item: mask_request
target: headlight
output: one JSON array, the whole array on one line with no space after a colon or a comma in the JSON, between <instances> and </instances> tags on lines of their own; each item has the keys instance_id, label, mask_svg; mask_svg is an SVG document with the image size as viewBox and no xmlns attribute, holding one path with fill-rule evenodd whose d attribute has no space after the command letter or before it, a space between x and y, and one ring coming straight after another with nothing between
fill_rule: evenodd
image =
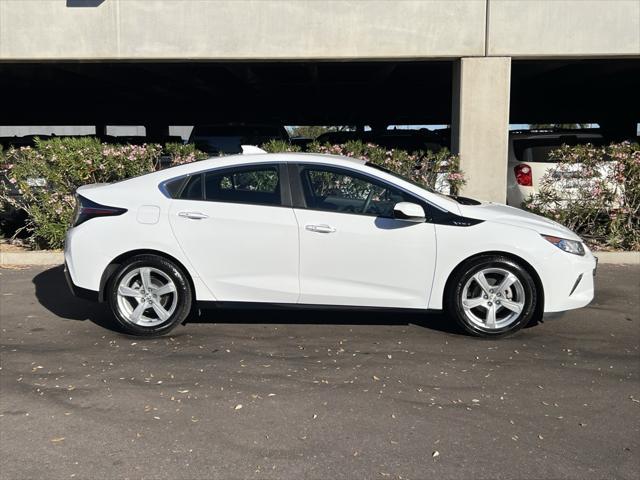
<instances>
[{"instance_id":1,"label":"headlight","mask_svg":"<svg viewBox=\"0 0 640 480\"><path fill-rule=\"evenodd\" d=\"M540 235L545 239L551 243L565 252L581 256L585 256L585 251L584 247L582 243L578 241L570 240L548 235Z\"/></svg>"}]
</instances>

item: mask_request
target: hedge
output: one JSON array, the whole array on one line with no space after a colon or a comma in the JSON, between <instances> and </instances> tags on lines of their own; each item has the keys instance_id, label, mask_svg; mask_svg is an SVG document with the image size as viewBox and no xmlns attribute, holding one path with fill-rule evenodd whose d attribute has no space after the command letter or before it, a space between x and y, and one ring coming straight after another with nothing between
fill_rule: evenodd
<instances>
[{"instance_id":1,"label":"hedge","mask_svg":"<svg viewBox=\"0 0 640 480\"><path fill-rule=\"evenodd\" d=\"M550 152L549 158L558 164L547 170L541 180L538 193L525 200L523 207L533 212L555 220L579 234L594 249L606 249L640 250L640 147L638 143L622 142L604 146L585 145L565 146Z\"/></svg>"},{"instance_id":2,"label":"hedge","mask_svg":"<svg viewBox=\"0 0 640 480\"><path fill-rule=\"evenodd\" d=\"M25 211L27 215L26 224L21 228L31 248L62 248L66 231L71 223L75 204L74 193L78 187L86 184L114 182L153 171L165 164L172 165L190 162L207 157L190 145L170 144L163 146L157 144L137 145L113 145L102 143L94 137L61 137L44 141L36 138L34 147L11 148L0 153L0 175L4 176L4 181L0 185L0 197L5 211L11 208Z\"/></svg>"}]
</instances>

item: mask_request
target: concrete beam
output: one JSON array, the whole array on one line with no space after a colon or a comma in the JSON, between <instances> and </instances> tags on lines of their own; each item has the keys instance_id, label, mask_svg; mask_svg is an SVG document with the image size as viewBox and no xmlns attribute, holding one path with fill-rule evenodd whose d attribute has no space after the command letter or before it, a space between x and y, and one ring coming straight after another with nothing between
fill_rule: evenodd
<instances>
[{"instance_id":1,"label":"concrete beam","mask_svg":"<svg viewBox=\"0 0 640 480\"><path fill-rule=\"evenodd\" d=\"M183 59L223 60L334 59L415 59L480 56L545 57L592 57L640 55L640 0L287 0L20 0L0 0L0 60L94 60L137 59L160 60Z\"/></svg>"},{"instance_id":2,"label":"concrete beam","mask_svg":"<svg viewBox=\"0 0 640 480\"><path fill-rule=\"evenodd\" d=\"M611 56L640 55L640 0L488 0L488 22L487 55L521 57L539 56L548 57L571 56Z\"/></svg>"},{"instance_id":3,"label":"concrete beam","mask_svg":"<svg viewBox=\"0 0 640 480\"><path fill-rule=\"evenodd\" d=\"M451 0L204 0L193 1L175 0L107 0L86 8L70 8L64 0L0 0L0 59L182 59L233 60L250 59L321 59L450 57L483 55L485 35L485 1Z\"/></svg>"},{"instance_id":4,"label":"concrete beam","mask_svg":"<svg viewBox=\"0 0 640 480\"><path fill-rule=\"evenodd\" d=\"M506 193L509 114L511 59L507 57L490 57L486 58L462 58L454 65L454 74L452 122L452 150L460 155L462 169L468 182L462 189L461 195L484 200L505 203Z\"/></svg>"}]
</instances>

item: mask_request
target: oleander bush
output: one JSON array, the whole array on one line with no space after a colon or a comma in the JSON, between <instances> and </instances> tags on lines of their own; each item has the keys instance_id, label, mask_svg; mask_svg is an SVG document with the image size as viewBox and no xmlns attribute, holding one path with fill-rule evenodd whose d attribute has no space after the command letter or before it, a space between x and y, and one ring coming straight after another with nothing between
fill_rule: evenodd
<instances>
[{"instance_id":1,"label":"oleander bush","mask_svg":"<svg viewBox=\"0 0 640 480\"><path fill-rule=\"evenodd\" d=\"M209 158L208 154L197 149L194 144L170 143L166 143L163 149L163 155L168 156L170 161L168 166L172 166L184 164Z\"/></svg>"},{"instance_id":2,"label":"oleander bush","mask_svg":"<svg viewBox=\"0 0 640 480\"><path fill-rule=\"evenodd\" d=\"M432 188L441 193L456 195L465 182L464 176L460 168L459 157L450 153L446 148L437 152L427 151L409 152L398 149L387 149L371 143L366 143L359 141L350 141L343 144L335 145L313 142L307 146L306 152L339 155L362 159L376 164L398 173L418 183ZM271 141L261 147L268 152L299 152L300 148L285 141Z\"/></svg>"},{"instance_id":3,"label":"oleander bush","mask_svg":"<svg viewBox=\"0 0 640 480\"><path fill-rule=\"evenodd\" d=\"M3 204L3 210L13 209L27 212L26 224L21 228L26 235L26 239L32 248L62 248L66 230L71 222L75 205L74 192L80 186L93 183L109 183L151 172L161 167L164 156L169 166L198 160L208 157L190 145L168 144L163 147L157 144L131 145L104 144L94 137L61 137L48 140L36 139L33 147L10 148L0 153L0 175L4 177L0 185L0 200Z\"/></svg>"},{"instance_id":4,"label":"oleander bush","mask_svg":"<svg viewBox=\"0 0 640 480\"><path fill-rule=\"evenodd\" d=\"M79 186L94 183L108 183L151 172L164 167L188 163L206 158L208 154L198 151L193 145L173 144L162 145L154 144L131 145L105 144L92 137L62 137L46 140L36 139L34 147L10 148L0 153L0 199L3 203L3 212L10 208L27 213L26 224L20 228L31 248L62 248L66 231L72 220L75 203L74 193ZM329 153L364 159L388 168L444 193L456 193L464 181L457 157L444 150L437 152L410 152L394 149L389 150L375 145L355 141L339 145L312 143L306 151L321 153ZM270 152L300 151L300 147L281 141L272 141L261 147Z\"/></svg>"},{"instance_id":5,"label":"oleander bush","mask_svg":"<svg viewBox=\"0 0 640 480\"><path fill-rule=\"evenodd\" d=\"M640 147L638 143L622 142L604 146L595 146L590 144L574 146L564 146L550 152L549 156L557 165L547 170L541 181L538 193L528 198L523 204L524 208L552 219L575 231L594 249L604 249L640 250Z\"/></svg>"}]
</instances>

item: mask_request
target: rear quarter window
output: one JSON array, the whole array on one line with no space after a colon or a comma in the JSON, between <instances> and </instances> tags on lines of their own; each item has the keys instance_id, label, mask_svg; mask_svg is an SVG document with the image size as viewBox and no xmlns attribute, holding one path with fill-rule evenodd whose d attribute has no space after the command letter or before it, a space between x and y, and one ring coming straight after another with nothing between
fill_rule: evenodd
<instances>
[{"instance_id":1,"label":"rear quarter window","mask_svg":"<svg viewBox=\"0 0 640 480\"><path fill-rule=\"evenodd\" d=\"M203 198L202 176L200 173L189 178L188 182L180 194L179 198L186 200L202 200Z\"/></svg>"},{"instance_id":2,"label":"rear quarter window","mask_svg":"<svg viewBox=\"0 0 640 480\"><path fill-rule=\"evenodd\" d=\"M170 198L177 198L183 187L183 186L189 177L183 177L168 181L163 184L163 188Z\"/></svg>"},{"instance_id":3,"label":"rear quarter window","mask_svg":"<svg viewBox=\"0 0 640 480\"><path fill-rule=\"evenodd\" d=\"M516 140L514 142L514 154L517 160L522 162L545 163L552 163L555 161L549 158L549 153L554 150L559 148L563 145L583 145L589 143L596 145L601 145L606 142L600 137L588 137L562 136L553 138L539 138Z\"/></svg>"}]
</instances>

